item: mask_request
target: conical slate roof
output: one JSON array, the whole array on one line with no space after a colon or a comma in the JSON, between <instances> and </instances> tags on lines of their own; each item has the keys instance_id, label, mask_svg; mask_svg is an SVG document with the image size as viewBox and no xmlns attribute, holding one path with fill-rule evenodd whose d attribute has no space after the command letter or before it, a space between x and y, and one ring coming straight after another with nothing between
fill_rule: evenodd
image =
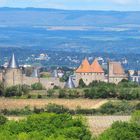
<instances>
[{"instance_id":1,"label":"conical slate roof","mask_svg":"<svg viewBox=\"0 0 140 140\"><path fill-rule=\"evenodd\" d=\"M19 68L19 66L14 54L13 54L9 62L8 67L8 68L15 69Z\"/></svg>"},{"instance_id":2,"label":"conical slate roof","mask_svg":"<svg viewBox=\"0 0 140 140\"><path fill-rule=\"evenodd\" d=\"M57 70L54 70L53 75L53 77L58 78L58 75Z\"/></svg>"},{"instance_id":3,"label":"conical slate roof","mask_svg":"<svg viewBox=\"0 0 140 140\"><path fill-rule=\"evenodd\" d=\"M71 76L69 76L69 78L66 84L65 83L65 88L71 88L69 89L75 88L75 86Z\"/></svg>"},{"instance_id":4,"label":"conical slate roof","mask_svg":"<svg viewBox=\"0 0 140 140\"><path fill-rule=\"evenodd\" d=\"M35 78L38 78L39 76L39 71L36 67L33 71L33 72L31 76Z\"/></svg>"}]
</instances>

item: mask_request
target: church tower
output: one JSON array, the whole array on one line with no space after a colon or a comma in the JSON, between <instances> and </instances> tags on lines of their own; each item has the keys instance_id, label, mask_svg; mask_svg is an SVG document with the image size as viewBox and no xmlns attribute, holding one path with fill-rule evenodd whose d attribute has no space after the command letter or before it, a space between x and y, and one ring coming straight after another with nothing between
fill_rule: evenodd
<instances>
[{"instance_id":1,"label":"church tower","mask_svg":"<svg viewBox=\"0 0 140 140\"><path fill-rule=\"evenodd\" d=\"M9 62L8 66L5 71L3 75L3 79L5 87L6 86L10 86L22 84L23 78L22 80L23 75L22 74L22 70L20 69L17 61L14 54L13 54Z\"/></svg>"}]
</instances>

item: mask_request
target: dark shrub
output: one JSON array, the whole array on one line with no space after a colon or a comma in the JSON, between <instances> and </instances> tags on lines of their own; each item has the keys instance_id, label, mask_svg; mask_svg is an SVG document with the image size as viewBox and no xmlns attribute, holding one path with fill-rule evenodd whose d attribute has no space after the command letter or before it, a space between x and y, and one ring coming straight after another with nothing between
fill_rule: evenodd
<instances>
[{"instance_id":1,"label":"dark shrub","mask_svg":"<svg viewBox=\"0 0 140 140\"><path fill-rule=\"evenodd\" d=\"M123 80L125 81L121 81L117 86L119 87L128 88L134 88L139 87L138 83L126 80L127 81Z\"/></svg>"},{"instance_id":2,"label":"dark shrub","mask_svg":"<svg viewBox=\"0 0 140 140\"><path fill-rule=\"evenodd\" d=\"M23 86L22 84L22 88L23 94L27 95L29 92L31 88L30 86L24 84Z\"/></svg>"},{"instance_id":3,"label":"dark shrub","mask_svg":"<svg viewBox=\"0 0 140 140\"><path fill-rule=\"evenodd\" d=\"M99 85L99 82L98 81L94 81L92 82L87 86L90 87L94 87Z\"/></svg>"},{"instance_id":4,"label":"dark shrub","mask_svg":"<svg viewBox=\"0 0 140 140\"><path fill-rule=\"evenodd\" d=\"M86 89L85 91L84 89L85 95L85 97L88 98L93 99L94 98L98 98L98 94L99 96L97 89L95 88L91 88L90 90Z\"/></svg>"},{"instance_id":5,"label":"dark shrub","mask_svg":"<svg viewBox=\"0 0 140 140\"><path fill-rule=\"evenodd\" d=\"M40 83L35 83L31 85L31 88L34 90L43 90L44 89L42 84Z\"/></svg>"},{"instance_id":6,"label":"dark shrub","mask_svg":"<svg viewBox=\"0 0 140 140\"><path fill-rule=\"evenodd\" d=\"M53 88L54 90L59 89L61 89L61 87L55 85Z\"/></svg>"},{"instance_id":7,"label":"dark shrub","mask_svg":"<svg viewBox=\"0 0 140 140\"><path fill-rule=\"evenodd\" d=\"M136 110L140 110L140 104L139 102L136 106Z\"/></svg>"},{"instance_id":8,"label":"dark shrub","mask_svg":"<svg viewBox=\"0 0 140 140\"><path fill-rule=\"evenodd\" d=\"M55 89L48 89L47 91L47 95L48 97L52 97L55 91L53 90Z\"/></svg>"},{"instance_id":9,"label":"dark shrub","mask_svg":"<svg viewBox=\"0 0 140 140\"><path fill-rule=\"evenodd\" d=\"M140 99L140 93L139 89L134 89L126 88L122 88L119 90L119 94L118 98L120 99L131 100L136 99Z\"/></svg>"},{"instance_id":10,"label":"dark shrub","mask_svg":"<svg viewBox=\"0 0 140 140\"><path fill-rule=\"evenodd\" d=\"M68 113L69 111L70 110L62 105L50 104L48 104L46 108L47 110L47 112L52 113L62 114L63 113Z\"/></svg>"},{"instance_id":11,"label":"dark shrub","mask_svg":"<svg viewBox=\"0 0 140 140\"><path fill-rule=\"evenodd\" d=\"M22 90L22 86L18 85L14 86L13 86L6 88L5 93L5 97L18 96L22 96L23 92Z\"/></svg>"},{"instance_id":12,"label":"dark shrub","mask_svg":"<svg viewBox=\"0 0 140 140\"><path fill-rule=\"evenodd\" d=\"M92 81L94 82L90 83L89 87L91 88L84 90L85 96L87 98L92 98L90 99L97 98L112 98L117 97L116 85L114 84L102 82Z\"/></svg>"},{"instance_id":13,"label":"dark shrub","mask_svg":"<svg viewBox=\"0 0 140 140\"><path fill-rule=\"evenodd\" d=\"M68 94L69 98L78 98L79 96L79 92L75 90L68 90Z\"/></svg>"},{"instance_id":14,"label":"dark shrub","mask_svg":"<svg viewBox=\"0 0 140 140\"><path fill-rule=\"evenodd\" d=\"M109 115L115 114L119 114L117 115L124 114L122 115L128 114L126 115L130 114L129 115L134 111L135 111L135 106L130 104L129 103L129 102L122 101L124 102L120 102L114 103L116 102L110 102L106 103L99 108L98 111L103 114L111 114Z\"/></svg>"},{"instance_id":15,"label":"dark shrub","mask_svg":"<svg viewBox=\"0 0 140 140\"><path fill-rule=\"evenodd\" d=\"M29 99L32 97L29 93L27 97Z\"/></svg>"},{"instance_id":16,"label":"dark shrub","mask_svg":"<svg viewBox=\"0 0 140 140\"><path fill-rule=\"evenodd\" d=\"M89 115L93 115L97 113L97 110L95 109L85 109L77 108L76 110L76 114Z\"/></svg>"},{"instance_id":17,"label":"dark shrub","mask_svg":"<svg viewBox=\"0 0 140 140\"><path fill-rule=\"evenodd\" d=\"M89 96L89 89L85 89L84 92L84 96L85 98L89 98L90 94Z\"/></svg>"},{"instance_id":18,"label":"dark shrub","mask_svg":"<svg viewBox=\"0 0 140 140\"><path fill-rule=\"evenodd\" d=\"M37 97L39 99L43 98L41 97L43 96L39 94Z\"/></svg>"},{"instance_id":19,"label":"dark shrub","mask_svg":"<svg viewBox=\"0 0 140 140\"><path fill-rule=\"evenodd\" d=\"M4 94L4 86L3 82L0 81L0 96L3 96Z\"/></svg>"},{"instance_id":20,"label":"dark shrub","mask_svg":"<svg viewBox=\"0 0 140 140\"><path fill-rule=\"evenodd\" d=\"M122 122L116 122L114 123L113 123L112 127L106 131L98 137L98 140L138 140L140 137L140 127L134 123Z\"/></svg>"},{"instance_id":21,"label":"dark shrub","mask_svg":"<svg viewBox=\"0 0 140 140\"><path fill-rule=\"evenodd\" d=\"M60 89L59 92L59 98L65 98L66 96L66 90L62 89Z\"/></svg>"},{"instance_id":22,"label":"dark shrub","mask_svg":"<svg viewBox=\"0 0 140 140\"><path fill-rule=\"evenodd\" d=\"M140 129L140 110L138 110L136 111L132 114L131 120L132 122L137 124L137 126L138 124ZM139 137L140 135L140 130L139 132Z\"/></svg>"},{"instance_id":23,"label":"dark shrub","mask_svg":"<svg viewBox=\"0 0 140 140\"><path fill-rule=\"evenodd\" d=\"M37 108L35 106L33 112L37 114L41 113L45 111L43 108Z\"/></svg>"},{"instance_id":24,"label":"dark shrub","mask_svg":"<svg viewBox=\"0 0 140 140\"><path fill-rule=\"evenodd\" d=\"M7 122L7 118L5 116L1 115L0 116L0 125L2 125L6 123Z\"/></svg>"},{"instance_id":25,"label":"dark shrub","mask_svg":"<svg viewBox=\"0 0 140 140\"><path fill-rule=\"evenodd\" d=\"M86 87L86 85L83 80L84 79L80 79L79 82L79 87L82 88Z\"/></svg>"}]
</instances>

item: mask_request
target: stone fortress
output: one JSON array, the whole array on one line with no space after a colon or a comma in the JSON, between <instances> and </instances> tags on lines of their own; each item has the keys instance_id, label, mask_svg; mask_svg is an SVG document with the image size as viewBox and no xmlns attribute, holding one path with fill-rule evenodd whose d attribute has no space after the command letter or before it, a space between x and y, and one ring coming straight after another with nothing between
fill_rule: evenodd
<instances>
[{"instance_id":1,"label":"stone fortress","mask_svg":"<svg viewBox=\"0 0 140 140\"><path fill-rule=\"evenodd\" d=\"M32 84L40 82L46 89L53 88L54 86L54 85L62 87L64 87L64 83L60 82L59 79L59 78L52 77L48 78L40 78L36 70L36 74L35 72L34 76L29 77L24 74L22 68L20 68L14 54L13 54L8 64L7 68L3 69L1 73L0 74L0 79L4 84L4 86L8 87L6 86L21 85L25 84L28 85L32 85Z\"/></svg>"},{"instance_id":2,"label":"stone fortress","mask_svg":"<svg viewBox=\"0 0 140 140\"><path fill-rule=\"evenodd\" d=\"M91 65L85 57L80 66L75 70L74 76L70 76L68 81L66 83L62 82L60 82L59 78L54 76L55 77L45 78L40 78L37 70L35 70L33 75L29 77L30 76L26 76L23 72L23 69L19 67L19 66L14 54L13 54L9 62L7 67L3 69L1 73L0 74L0 80L3 82L5 87L16 85L24 85L22 84L31 85L39 82L47 89L53 88L54 86L58 86L62 88L66 87L69 88L73 88L78 86L80 78L81 79L82 79L86 85L90 84L93 81L101 81L118 84L122 79L127 79L127 76L123 68L119 62L108 62L108 73L106 76L103 69L96 58Z\"/></svg>"},{"instance_id":3,"label":"stone fortress","mask_svg":"<svg viewBox=\"0 0 140 140\"><path fill-rule=\"evenodd\" d=\"M106 82L113 83L117 84L124 79L128 79L126 74L125 73L125 72L120 62L113 62L109 61L108 63L108 67L107 69L108 73L106 76L104 71L103 69L96 58L91 65L88 61L86 57L82 62L81 64L75 72L76 78L76 85L78 85L80 79L82 79L86 85L88 85L93 81L102 81Z\"/></svg>"}]
</instances>

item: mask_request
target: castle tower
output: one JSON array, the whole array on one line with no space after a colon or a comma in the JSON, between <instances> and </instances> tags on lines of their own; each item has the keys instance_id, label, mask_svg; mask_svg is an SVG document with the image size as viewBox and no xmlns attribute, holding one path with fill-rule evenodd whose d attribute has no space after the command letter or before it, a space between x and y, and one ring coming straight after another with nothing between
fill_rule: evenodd
<instances>
[{"instance_id":1,"label":"castle tower","mask_svg":"<svg viewBox=\"0 0 140 140\"><path fill-rule=\"evenodd\" d=\"M95 81L104 81L105 79L104 75L104 71L99 63L97 59L94 60L92 64L89 64L88 60L85 58L82 62L81 64L75 72L76 78L76 84L77 86L81 78L87 86L88 85L92 82Z\"/></svg>"},{"instance_id":2,"label":"castle tower","mask_svg":"<svg viewBox=\"0 0 140 140\"><path fill-rule=\"evenodd\" d=\"M113 83L117 84L123 80L124 79L128 79L127 74L126 76L125 71L120 62L113 62L109 61L108 64L108 81L109 83Z\"/></svg>"},{"instance_id":3,"label":"castle tower","mask_svg":"<svg viewBox=\"0 0 140 140\"><path fill-rule=\"evenodd\" d=\"M17 61L14 54L13 54L9 62L8 66L3 75L4 85L6 86L10 86L22 84L22 80L23 82L22 77L22 70L20 69Z\"/></svg>"}]
</instances>

